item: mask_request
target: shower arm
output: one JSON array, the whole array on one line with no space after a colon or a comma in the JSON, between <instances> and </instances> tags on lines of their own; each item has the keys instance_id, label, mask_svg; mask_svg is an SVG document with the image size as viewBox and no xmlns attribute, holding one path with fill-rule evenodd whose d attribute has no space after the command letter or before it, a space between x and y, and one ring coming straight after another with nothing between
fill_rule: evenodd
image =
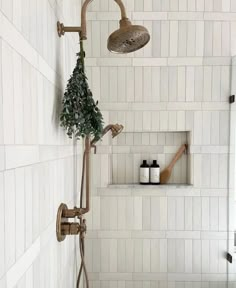
<instances>
[{"instance_id":1,"label":"shower arm","mask_svg":"<svg viewBox=\"0 0 236 288\"><path fill-rule=\"evenodd\" d=\"M85 0L85 1L82 6L81 13L81 26L79 27L64 26L64 24L58 21L57 24L57 29L58 35L59 37L63 36L66 32L75 32L79 33L81 41L82 40L87 40L87 26L86 24L87 20L86 16L87 12L87 9L88 5L94 0ZM116 2L120 9L121 13L121 17L122 19L120 23L122 24L122 20L128 20L125 7L122 1L123 0L113 0Z\"/></svg>"}]
</instances>

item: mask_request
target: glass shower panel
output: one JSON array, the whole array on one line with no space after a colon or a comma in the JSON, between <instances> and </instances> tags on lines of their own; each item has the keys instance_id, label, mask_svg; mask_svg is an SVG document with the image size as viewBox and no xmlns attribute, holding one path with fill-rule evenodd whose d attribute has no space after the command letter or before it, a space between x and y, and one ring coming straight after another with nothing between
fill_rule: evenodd
<instances>
[{"instance_id":1,"label":"glass shower panel","mask_svg":"<svg viewBox=\"0 0 236 288\"><path fill-rule=\"evenodd\" d=\"M230 114L230 131L229 135L230 139L229 146L229 184L228 215L228 248L229 256L232 256L232 263L228 262L228 280L236 283L236 212L235 214L236 208L236 157L235 159L236 151L236 105L235 100L233 95L236 95L236 55L232 60L232 67L231 90L231 95Z\"/></svg>"}]
</instances>

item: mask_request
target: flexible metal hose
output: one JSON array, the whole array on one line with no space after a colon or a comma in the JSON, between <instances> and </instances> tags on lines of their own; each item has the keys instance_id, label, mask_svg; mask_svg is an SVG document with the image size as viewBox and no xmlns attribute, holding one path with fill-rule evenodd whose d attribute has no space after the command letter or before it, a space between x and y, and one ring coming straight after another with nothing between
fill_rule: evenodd
<instances>
[{"instance_id":1,"label":"flexible metal hose","mask_svg":"<svg viewBox=\"0 0 236 288\"><path fill-rule=\"evenodd\" d=\"M81 232L79 238L79 242L81 261L80 268L78 276L77 281L76 287L79 288L80 283L82 274L83 269L84 270L86 285L87 288L89 288L89 284L88 275L87 271L84 257L85 253L84 233L85 232ZM85 166L86 153L85 151L83 155L82 174L81 180L80 199L80 208L82 208L83 204L83 190L84 184ZM80 224L82 224L82 218L80 218Z\"/></svg>"}]
</instances>

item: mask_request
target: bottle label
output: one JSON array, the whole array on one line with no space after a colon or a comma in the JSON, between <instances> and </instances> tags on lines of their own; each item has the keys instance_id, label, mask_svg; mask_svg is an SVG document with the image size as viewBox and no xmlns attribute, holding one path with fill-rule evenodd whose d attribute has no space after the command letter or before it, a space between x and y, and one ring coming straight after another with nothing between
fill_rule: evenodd
<instances>
[{"instance_id":1,"label":"bottle label","mask_svg":"<svg viewBox=\"0 0 236 288\"><path fill-rule=\"evenodd\" d=\"M149 168L140 168L140 183L149 183Z\"/></svg>"},{"instance_id":2,"label":"bottle label","mask_svg":"<svg viewBox=\"0 0 236 288\"><path fill-rule=\"evenodd\" d=\"M160 183L160 168L151 168L150 171L151 169L150 177L151 183Z\"/></svg>"}]
</instances>

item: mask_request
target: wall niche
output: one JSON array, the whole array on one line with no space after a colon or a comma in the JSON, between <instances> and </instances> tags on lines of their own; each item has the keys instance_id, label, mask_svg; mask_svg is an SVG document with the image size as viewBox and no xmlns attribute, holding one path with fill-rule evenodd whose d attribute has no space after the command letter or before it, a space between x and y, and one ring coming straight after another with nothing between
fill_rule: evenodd
<instances>
[{"instance_id":1,"label":"wall niche","mask_svg":"<svg viewBox=\"0 0 236 288\"><path fill-rule=\"evenodd\" d=\"M186 131L182 132L123 132L116 138L111 141L110 165L111 169L111 184L139 184L139 167L143 160L147 160L149 164L152 163L152 160L156 160L160 166L161 170L168 166L175 154L182 144L188 144L188 149L187 153L183 154L176 164L168 184L191 184L191 155L189 154L190 136L190 132Z\"/></svg>"}]
</instances>

